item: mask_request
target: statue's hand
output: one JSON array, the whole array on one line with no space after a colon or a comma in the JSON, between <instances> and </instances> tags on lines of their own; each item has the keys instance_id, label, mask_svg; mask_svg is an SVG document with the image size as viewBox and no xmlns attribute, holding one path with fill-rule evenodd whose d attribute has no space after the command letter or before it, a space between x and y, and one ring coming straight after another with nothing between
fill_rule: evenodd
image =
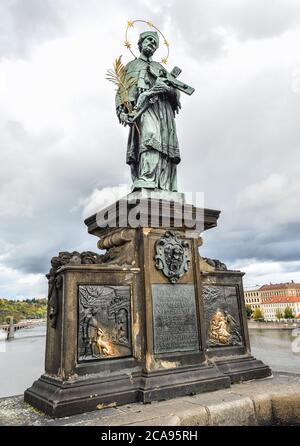
<instances>
[{"instance_id":1,"label":"statue's hand","mask_svg":"<svg viewBox=\"0 0 300 446\"><path fill-rule=\"evenodd\" d=\"M127 125L131 125L132 124L130 120L130 118L128 114L124 112L122 112L121 114L120 112L119 119L121 124L125 126Z\"/></svg>"},{"instance_id":2,"label":"statue's hand","mask_svg":"<svg viewBox=\"0 0 300 446\"><path fill-rule=\"evenodd\" d=\"M152 92L152 88L151 90L144 91L144 92L140 94L137 100L137 102L135 108L137 110L139 110L144 104L147 99L152 97L155 93Z\"/></svg>"},{"instance_id":3,"label":"statue's hand","mask_svg":"<svg viewBox=\"0 0 300 446\"><path fill-rule=\"evenodd\" d=\"M171 91L171 87L170 87L163 81L158 78L156 82L156 83L152 89L153 93L169 93Z\"/></svg>"}]
</instances>

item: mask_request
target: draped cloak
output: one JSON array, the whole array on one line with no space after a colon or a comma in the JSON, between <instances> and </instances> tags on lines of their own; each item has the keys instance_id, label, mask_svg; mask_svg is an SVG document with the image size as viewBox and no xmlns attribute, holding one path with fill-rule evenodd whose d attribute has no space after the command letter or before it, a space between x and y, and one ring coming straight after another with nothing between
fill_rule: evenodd
<instances>
[{"instance_id":1,"label":"draped cloak","mask_svg":"<svg viewBox=\"0 0 300 446\"><path fill-rule=\"evenodd\" d=\"M131 167L133 183L141 187L157 188L169 190L176 190L176 166L180 161L180 153L176 131L175 118L175 114L180 108L179 91L172 87L170 92L156 95L155 99L136 121L138 129L133 125L130 129L128 140L126 161ZM136 79L137 83L130 88L128 96L128 101L134 107L140 94L146 90L149 90L155 84L156 79L165 68L159 63L146 58L142 53L140 57L128 63L125 68L126 77ZM117 115L122 111L122 103L118 92L117 91L116 100Z\"/></svg>"}]
</instances>

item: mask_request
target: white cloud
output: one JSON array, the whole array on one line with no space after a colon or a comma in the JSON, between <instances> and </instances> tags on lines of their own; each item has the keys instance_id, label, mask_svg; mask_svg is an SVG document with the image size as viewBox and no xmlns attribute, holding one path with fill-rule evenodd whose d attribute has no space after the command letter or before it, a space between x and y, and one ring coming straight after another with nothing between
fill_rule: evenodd
<instances>
[{"instance_id":1,"label":"white cloud","mask_svg":"<svg viewBox=\"0 0 300 446\"><path fill-rule=\"evenodd\" d=\"M10 268L4 267L0 265L0 274L1 278L0 287L0 296L3 298L19 298L36 297L41 298L47 296L47 280L43 274L24 274L14 269Z\"/></svg>"},{"instance_id":2,"label":"white cloud","mask_svg":"<svg viewBox=\"0 0 300 446\"><path fill-rule=\"evenodd\" d=\"M246 273L244 280L244 287L253 287L257 285L262 286L260 285L271 283L280 283L289 282L293 280L300 283L300 262L289 262L261 261L255 258L249 259L237 259L235 263L230 265L230 268L240 270Z\"/></svg>"},{"instance_id":3,"label":"white cloud","mask_svg":"<svg viewBox=\"0 0 300 446\"><path fill-rule=\"evenodd\" d=\"M83 207L83 218L86 218L94 214L98 211L114 203L118 200L124 197L129 194L131 189L129 185L120 185L113 187L107 187L100 190L99 189L95 189L90 196L80 201L80 207Z\"/></svg>"},{"instance_id":4,"label":"white cloud","mask_svg":"<svg viewBox=\"0 0 300 446\"><path fill-rule=\"evenodd\" d=\"M276 173L272 174L263 180L249 185L237 195L237 206L249 215L252 214L254 220L257 224L257 230L259 230L259 222L263 213L265 221L263 227L273 232L282 225L287 225L298 224L300 227L300 210L299 206L300 186L300 179L292 166L290 173L284 172L280 174Z\"/></svg>"}]
</instances>

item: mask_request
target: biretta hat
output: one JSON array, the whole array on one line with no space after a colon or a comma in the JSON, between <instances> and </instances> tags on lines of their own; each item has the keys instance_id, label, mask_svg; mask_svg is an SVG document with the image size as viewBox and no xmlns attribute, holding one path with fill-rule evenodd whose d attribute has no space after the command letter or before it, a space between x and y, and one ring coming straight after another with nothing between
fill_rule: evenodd
<instances>
[{"instance_id":1,"label":"biretta hat","mask_svg":"<svg viewBox=\"0 0 300 446\"><path fill-rule=\"evenodd\" d=\"M158 48L159 44L159 36L157 32L155 31L145 31L140 34L140 41L144 40L146 37L151 36L156 40L157 46Z\"/></svg>"}]
</instances>

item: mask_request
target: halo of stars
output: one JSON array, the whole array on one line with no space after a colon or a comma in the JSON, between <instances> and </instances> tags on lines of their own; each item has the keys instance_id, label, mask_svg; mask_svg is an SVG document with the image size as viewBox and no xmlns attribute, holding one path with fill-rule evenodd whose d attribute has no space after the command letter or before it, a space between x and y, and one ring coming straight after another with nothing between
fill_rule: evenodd
<instances>
[{"instance_id":1,"label":"halo of stars","mask_svg":"<svg viewBox=\"0 0 300 446\"><path fill-rule=\"evenodd\" d=\"M125 34L125 40L124 45L131 53L135 58L137 58L133 51L131 50L132 45L128 39L128 35L129 29L134 27L136 23L144 23L148 25L150 29L152 29L151 28L155 30L160 34L163 39L163 42L167 49L167 55L161 59L161 63L163 64L167 64L168 59L169 55L169 50L170 44L167 40L163 34L151 21L141 20L130 20L127 22L127 26Z\"/></svg>"}]
</instances>

